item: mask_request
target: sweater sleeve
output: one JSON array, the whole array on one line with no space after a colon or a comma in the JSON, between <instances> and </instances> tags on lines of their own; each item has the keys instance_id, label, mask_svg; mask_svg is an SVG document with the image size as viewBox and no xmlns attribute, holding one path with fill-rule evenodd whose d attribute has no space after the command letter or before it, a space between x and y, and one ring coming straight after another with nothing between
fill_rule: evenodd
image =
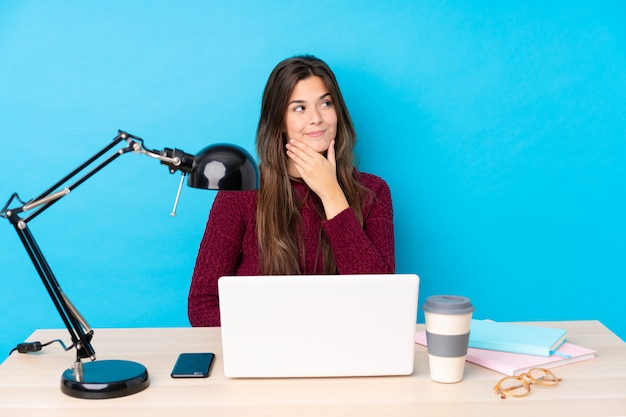
<instances>
[{"instance_id":1,"label":"sweater sleeve","mask_svg":"<svg viewBox=\"0 0 626 417\"><path fill-rule=\"evenodd\" d=\"M245 231L245 205L242 199L244 192L229 192L219 191L215 198L200 246L193 273L188 299L188 318L192 326L220 326L218 291L218 279L222 276L235 274L242 251L243 238Z\"/></svg>"},{"instance_id":2,"label":"sweater sleeve","mask_svg":"<svg viewBox=\"0 0 626 417\"><path fill-rule=\"evenodd\" d=\"M365 184L374 193L371 202L365 206L363 212L364 220L361 226L352 208L347 208L332 219L324 222L323 226L332 247L339 275L340 274L395 273L395 256L393 218L393 212L390 189L386 183L378 177L370 176L370 184Z\"/></svg>"}]
</instances>

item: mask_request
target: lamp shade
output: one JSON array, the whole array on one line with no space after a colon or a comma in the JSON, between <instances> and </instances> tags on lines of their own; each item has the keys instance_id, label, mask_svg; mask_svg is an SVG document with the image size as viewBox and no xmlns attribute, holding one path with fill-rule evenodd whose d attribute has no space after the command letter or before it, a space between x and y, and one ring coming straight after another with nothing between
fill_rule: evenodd
<instances>
[{"instance_id":1,"label":"lamp shade","mask_svg":"<svg viewBox=\"0 0 626 417\"><path fill-rule=\"evenodd\" d=\"M257 165L252 156L244 149L238 146L229 144L214 144L202 149L195 157L191 171L188 177L188 186L196 188L215 190L251 190L258 189L259 185L259 173Z\"/></svg>"}]
</instances>

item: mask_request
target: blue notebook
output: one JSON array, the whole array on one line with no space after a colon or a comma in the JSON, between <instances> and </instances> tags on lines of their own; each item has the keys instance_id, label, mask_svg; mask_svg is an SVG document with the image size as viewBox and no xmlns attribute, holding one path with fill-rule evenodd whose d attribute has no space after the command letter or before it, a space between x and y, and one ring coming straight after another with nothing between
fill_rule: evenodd
<instances>
[{"instance_id":1,"label":"blue notebook","mask_svg":"<svg viewBox=\"0 0 626 417\"><path fill-rule=\"evenodd\" d=\"M531 325L495 322L490 320L476 320L472 319L471 326L469 344L470 348L486 349L540 356L549 356L559 348L566 340L567 331L564 329Z\"/></svg>"}]
</instances>

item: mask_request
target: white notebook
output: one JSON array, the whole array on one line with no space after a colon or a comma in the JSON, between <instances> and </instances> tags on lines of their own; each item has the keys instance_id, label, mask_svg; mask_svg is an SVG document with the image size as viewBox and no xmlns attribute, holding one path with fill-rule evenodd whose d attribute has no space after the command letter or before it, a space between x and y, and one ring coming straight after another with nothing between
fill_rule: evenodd
<instances>
[{"instance_id":1,"label":"white notebook","mask_svg":"<svg viewBox=\"0 0 626 417\"><path fill-rule=\"evenodd\" d=\"M322 377L408 375L412 373L415 349L414 340L418 295L419 277L413 274L386 274L382 275L368 275L226 276L218 280L222 333L224 372L227 377L265 378L270 377Z\"/></svg>"}]
</instances>

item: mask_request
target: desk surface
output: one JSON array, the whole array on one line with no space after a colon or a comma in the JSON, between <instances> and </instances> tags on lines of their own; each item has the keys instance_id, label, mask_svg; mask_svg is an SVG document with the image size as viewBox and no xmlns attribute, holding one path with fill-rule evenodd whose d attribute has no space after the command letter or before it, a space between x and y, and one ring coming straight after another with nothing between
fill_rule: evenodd
<instances>
[{"instance_id":1,"label":"desk surface","mask_svg":"<svg viewBox=\"0 0 626 417\"><path fill-rule=\"evenodd\" d=\"M223 374L220 328L100 329L96 330L93 343L99 359L122 359L140 362L148 368L151 381L150 388L131 396L106 400L88 400L72 398L61 393L59 386L61 374L73 361L74 352L65 352L56 343L35 354L12 354L0 367L0 416L125 416L260 416L397 416L401 415L526 416L534 414L580 416L626 416L626 344L598 321L570 321L566 322L542 322L541 325L567 328L570 342L597 350L597 358L557 368L553 371L564 380L557 388L533 388L529 396L503 400L493 393L492 387L503 375L467 362L464 382L456 384L439 384L429 380L427 353L423 346L416 345L414 373L409 376L391 377L265 379L228 379ZM218 358L208 379L171 379L169 374L179 352L214 351ZM67 336L64 330L37 330L28 340L45 342Z\"/></svg>"}]
</instances>

